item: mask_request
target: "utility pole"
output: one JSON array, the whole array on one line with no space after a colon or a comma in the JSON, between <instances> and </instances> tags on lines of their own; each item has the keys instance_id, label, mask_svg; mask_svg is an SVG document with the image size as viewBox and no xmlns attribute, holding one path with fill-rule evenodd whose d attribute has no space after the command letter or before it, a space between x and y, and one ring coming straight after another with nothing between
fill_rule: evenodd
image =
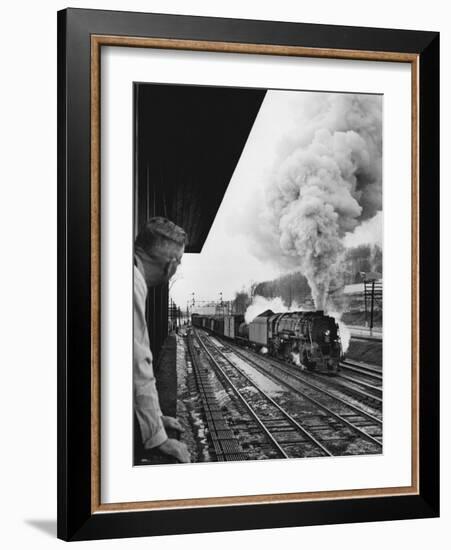
<instances>
[{"instance_id":1,"label":"utility pole","mask_svg":"<svg viewBox=\"0 0 451 550\"><path fill-rule=\"evenodd\" d=\"M375 286L375 282L373 279L371 286L371 307L370 326L370 330L372 330L374 325L374 300Z\"/></svg>"},{"instance_id":2,"label":"utility pole","mask_svg":"<svg viewBox=\"0 0 451 550\"><path fill-rule=\"evenodd\" d=\"M220 306L222 313L223 318L224 316L224 310L223 297L222 290L219 294L220 298Z\"/></svg>"},{"instance_id":3,"label":"utility pole","mask_svg":"<svg viewBox=\"0 0 451 550\"><path fill-rule=\"evenodd\" d=\"M289 309L291 310L292 303L293 299L292 295L293 293L292 288L292 284L293 276L291 273L289 276Z\"/></svg>"},{"instance_id":4,"label":"utility pole","mask_svg":"<svg viewBox=\"0 0 451 550\"><path fill-rule=\"evenodd\" d=\"M376 304L381 308L382 300L382 283L374 278L366 278L366 274L362 274L364 275L363 285L364 283L364 295L365 317L365 323L371 331L374 327L374 321Z\"/></svg>"}]
</instances>

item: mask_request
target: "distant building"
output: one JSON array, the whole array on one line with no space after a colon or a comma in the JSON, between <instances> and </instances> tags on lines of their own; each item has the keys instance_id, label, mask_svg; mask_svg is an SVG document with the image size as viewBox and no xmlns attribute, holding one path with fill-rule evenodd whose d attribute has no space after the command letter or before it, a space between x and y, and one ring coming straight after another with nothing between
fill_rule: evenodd
<instances>
[{"instance_id":1,"label":"distant building","mask_svg":"<svg viewBox=\"0 0 451 550\"><path fill-rule=\"evenodd\" d=\"M383 281L379 273L365 273L364 282L351 284L346 285L331 292L329 296L341 311L365 311L365 299L366 301L366 309L368 310L370 306L370 301L373 284L374 282L374 297L373 304L374 310L382 309L382 295Z\"/></svg>"},{"instance_id":2,"label":"distant building","mask_svg":"<svg viewBox=\"0 0 451 550\"><path fill-rule=\"evenodd\" d=\"M217 312L217 308L216 304L212 304L214 305L196 306L191 309L191 313L202 315L215 315Z\"/></svg>"}]
</instances>

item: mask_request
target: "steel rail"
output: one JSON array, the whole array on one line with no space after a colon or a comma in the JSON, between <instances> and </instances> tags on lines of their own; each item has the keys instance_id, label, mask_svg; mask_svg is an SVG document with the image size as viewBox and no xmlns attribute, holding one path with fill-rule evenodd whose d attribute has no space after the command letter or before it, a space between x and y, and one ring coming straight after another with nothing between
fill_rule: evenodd
<instances>
[{"instance_id":1,"label":"steel rail","mask_svg":"<svg viewBox=\"0 0 451 550\"><path fill-rule=\"evenodd\" d=\"M350 377L346 375L341 374L337 377L337 381L346 380L352 383L361 385L371 391L375 391L375 394L368 393L364 391L358 390L361 394L382 401L381 396L382 398L383 391L380 386L375 386L357 378Z\"/></svg>"},{"instance_id":2,"label":"steel rail","mask_svg":"<svg viewBox=\"0 0 451 550\"><path fill-rule=\"evenodd\" d=\"M317 446L328 456L333 456L333 454L320 442L302 426L286 411L265 392L257 386L255 382L244 373L225 356L212 342L210 342L217 352L254 387L273 405L277 408L288 421L308 438L313 443ZM199 342L202 346L215 365L228 382L259 424L282 453L288 458L288 456L266 427L253 409L239 391L224 370L218 363L206 346L196 331L196 335Z\"/></svg>"},{"instance_id":3,"label":"steel rail","mask_svg":"<svg viewBox=\"0 0 451 550\"><path fill-rule=\"evenodd\" d=\"M340 415L310 396L309 396L272 372L269 372L260 365L252 358L248 357L240 351L233 349L233 352L243 357L253 364L255 368L266 375L271 377L305 398L323 410L327 412L341 422L345 424L352 430L356 431L364 438L382 448L382 442L369 434ZM339 402L343 405L356 412L360 415L368 419L381 426L382 426L382 421L359 408L346 402L340 398L315 385L305 381L303 378L297 376L293 373L282 367L275 361L271 363L274 364L282 371L303 383ZM263 356L266 360L267 358Z\"/></svg>"},{"instance_id":4,"label":"steel rail","mask_svg":"<svg viewBox=\"0 0 451 550\"><path fill-rule=\"evenodd\" d=\"M252 409L228 375L224 371L206 347L195 330L196 339L197 337L199 344L204 350L216 368L227 381L229 385L253 418L259 425L279 452L284 458L289 458L289 457L277 441L263 423L253 409Z\"/></svg>"},{"instance_id":5,"label":"steel rail","mask_svg":"<svg viewBox=\"0 0 451 550\"><path fill-rule=\"evenodd\" d=\"M345 401L341 398L333 394L300 376L293 371L293 367L274 357L263 356L268 361L287 374L302 383L326 395L331 398L336 400L372 421L379 423L382 427L382 421L360 408ZM248 352L260 358L263 357L250 350L245 350ZM241 350L233 348L238 354L243 352Z\"/></svg>"},{"instance_id":6,"label":"steel rail","mask_svg":"<svg viewBox=\"0 0 451 550\"><path fill-rule=\"evenodd\" d=\"M356 372L363 375L377 379L382 381L382 374L381 370L377 369L351 362L348 360L343 360L340 365L341 368Z\"/></svg>"},{"instance_id":7,"label":"steel rail","mask_svg":"<svg viewBox=\"0 0 451 550\"><path fill-rule=\"evenodd\" d=\"M224 431L224 427L220 427L218 419L213 416L218 406L216 397L212 397L209 391L209 387L202 372L199 358L195 349L193 338L189 335L187 349L191 363L198 388L200 398L204 408L205 414L205 420L211 436L213 449L218 461L233 461L240 460L248 455L242 449L237 439L226 438L228 445L224 444L225 439L218 434ZM236 442L236 446L231 448L230 441ZM220 422L224 423L225 421L223 416L221 416Z\"/></svg>"}]
</instances>

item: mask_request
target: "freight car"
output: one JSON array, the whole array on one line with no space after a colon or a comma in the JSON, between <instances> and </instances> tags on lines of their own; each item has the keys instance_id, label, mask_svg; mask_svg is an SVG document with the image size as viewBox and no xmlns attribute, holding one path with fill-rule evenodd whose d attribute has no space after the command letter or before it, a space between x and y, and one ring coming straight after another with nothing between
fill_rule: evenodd
<instances>
[{"instance_id":1,"label":"freight car","mask_svg":"<svg viewBox=\"0 0 451 550\"><path fill-rule=\"evenodd\" d=\"M205 317L193 314L192 324L245 345L295 364L308 370L331 374L336 374L339 369L340 361L342 357L342 350L338 326L334 318L326 315L321 311L304 311L276 313L268 309L253 319L249 324L245 323L242 315Z\"/></svg>"}]
</instances>

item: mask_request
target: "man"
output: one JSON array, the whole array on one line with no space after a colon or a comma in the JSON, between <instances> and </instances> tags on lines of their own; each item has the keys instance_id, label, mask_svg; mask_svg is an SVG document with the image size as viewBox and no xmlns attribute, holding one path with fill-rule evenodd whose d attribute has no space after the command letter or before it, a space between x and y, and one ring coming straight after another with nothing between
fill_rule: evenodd
<instances>
[{"instance_id":1,"label":"man","mask_svg":"<svg viewBox=\"0 0 451 550\"><path fill-rule=\"evenodd\" d=\"M190 462L190 456L186 444L168 437L165 429L170 428L180 432L184 430L175 418L162 415L153 369L151 353L145 315L145 307L148 289L166 282L174 275L183 255L186 241L186 232L172 222L162 217L156 217L149 220L135 239L134 277L134 329L133 372L134 404L135 420L137 420L144 449L157 449L164 454L174 457L180 462Z\"/></svg>"}]
</instances>

